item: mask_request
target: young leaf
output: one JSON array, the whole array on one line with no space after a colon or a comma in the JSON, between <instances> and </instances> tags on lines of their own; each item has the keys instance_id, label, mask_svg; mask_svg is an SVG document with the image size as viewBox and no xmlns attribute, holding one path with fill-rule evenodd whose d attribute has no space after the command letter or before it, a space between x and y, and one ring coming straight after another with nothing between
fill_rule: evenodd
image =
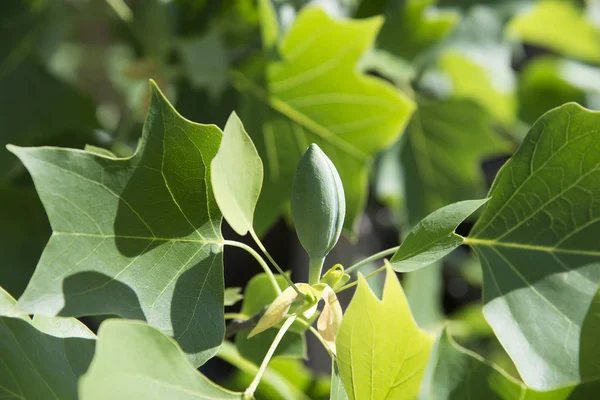
<instances>
[{"instance_id":1,"label":"young leaf","mask_svg":"<svg viewBox=\"0 0 600 400\"><path fill-rule=\"evenodd\" d=\"M103 400L107 399L120 400L138 399L157 400L169 399L178 400L198 399L203 400L217 400L240 399L241 394L228 391L216 385L203 376L189 363L181 349L174 340L143 322L122 320L108 320L102 324L98 333L98 343L97 350L90 368L80 380L79 393L81 400Z\"/></svg>"},{"instance_id":2,"label":"young leaf","mask_svg":"<svg viewBox=\"0 0 600 400\"><path fill-rule=\"evenodd\" d=\"M77 320L70 318L46 318L37 316L33 321L26 315L17 316L12 314L16 301L0 287L0 398L29 400L46 399L77 399L77 378L86 371L93 357L95 344L95 335L86 327Z\"/></svg>"},{"instance_id":3,"label":"young leaf","mask_svg":"<svg viewBox=\"0 0 600 400\"><path fill-rule=\"evenodd\" d=\"M255 214L255 226L258 233L263 232L278 218L290 197L291 184L296 165L309 144L315 143L327 154L339 171L346 195L347 205L346 230L352 230L363 207L366 198L368 169L373 156L396 140L410 117L414 105L391 86L377 79L356 73L356 64L361 55L371 46L382 22L380 18L357 21L340 21L332 19L322 10L316 7L307 7L301 11L279 46L280 61L269 60L266 70L266 86L262 87L242 73L236 73L235 86L246 95L241 114L265 165L265 181Z\"/></svg>"},{"instance_id":4,"label":"young leaf","mask_svg":"<svg viewBox=\"0 0 600 400\"><path fill-rule=\"evenodd\" d=\"M584 348L580 335L585 316L596 293L600 279L600 243L597 239L600 232L600 204L594 200L600 196L600 136L598 132L600 114L588 111L575 104L567 104L545 114L532 128L515 154L500 171L492 187L490 202L465 242L473 247L483 267L484 281L484 314L502 344L515 363L526 384L538 390L547 390L591 379L598 374L584 360L589 349Z\"/></svg>"},{"instance_id":5,"label":"young leaf","mask_svg":"<svg viewBox=\"0 0 600 400\"><path fill-rule=\"evenodd\" d=\"M193 363L198 366L214 355L224 337L222 252L220 226L221 218L209 184L210 162L216 153L222 134L216 126L195 124L182 118L171 106L156 86L152 83L152 100L140 145L135 155L126 159L108 158L87 152L49 147L37 148L9 147L22 161L30 172L48 215L53 232L30 282L18 304L19 309L32 314L73 316L97 314L114 314L128 318L143 319L176 338Z\"/></svg>"},{"instance_id":6,"label":"young leaf","mask_svg":"<svg viewBox=\"0 0 600 400\"><path fill-rule=\"evenodd\" d=\"M235 304L244 298L243 294L241 294L241 290L243 290L239 287L230 287L225 289L224 294L224 305L227 306L231 306Z\"/></svg>"},{"instance_id":7,"label":"young leaf","mask_svg":"<svg viewBox=\"0 0 600 400\"><path fill-rule=\"evenodd\" d=\"M582 9L572 2L552 0L535 3L529 12L517 14L510 22L507 27L508 36L532 44L545 47L556 52L575 57L588 62L600 64L600 42L598 38L600 34L600 30L587 18Z\"/></svg>"},{"instance_id":8,"label":"young leaf","mask_svg":"<svg viewBox=\"0 0 600 400\"><path fill-rule=\"evenodd\" d=\"M254 210L260 194L263 177L263 169L262 162L251 140L238 117L234 111L229 118L225 127L223 139L218 151L211 164L212 173L211 175L212 185L217 203L224 217L234 230L240 235L244 235L253 229Z\"/></svg>"},{"instance_id":9,"label":"young leaf","mask_svg":"<svg viewBox=\"0 0 600 400\"><path fill-rule=\"evenodd\" d=\"M409 215L410 225L413 226L430 213L448 204L468 199L485 197L485 182L481 162L491 156L501 154L509 150L508 143L500 138L493 129L493 121L489 114L476 104L467 100L436 100L418 96L417 101L419 108L408 127L400 157L405 173L406 204Z\"/></svg>"},{"instance_id":10,"label":"young leaf","mask_svg":"<svg viewBox=\"0 0 600 400\"><path fill-rule=\"evenodd\" d=\"M363 276L359 274L359 284L353 299L344 316L336 341L337 353L337 360L341 377L349 399L353 400L368 399L374 400L391 398L396 399L413 399L417 396L433 340L428 334L420 330L414 321L400 284L393 270L388 266L383 295L383 299L379 300L371 291Z\"/></svg>"},{"instance_id":11,"label":"young leaf","mask_svg":"<svg viewBox=\"0 0 600 400\"><path fill-rule=\"evenodd\" d=\"M431 264L445 256L464 242L464 238L454 233L459 224L467 218L490 199L481 200L467 200L449 205L434 212L419 222L407 236L390 261L393 269L400 272L409 272Z\"/></svg>"},{"instance_id":12,"label":"young leaf","mask_svg":"<svg viewBox=\"0 0 600 400\"><path fill-rule=\"evenodd\" d=\"M597 381L577 387L568 387L546 392L540 392L527 387L522 383L509 375L501 369L485 360L479 355L461 347L449 335L445 329L435 347L435 351L432 361L433 375L429 384L425 386L423 397L439 400L462 399L496 399L503 400L522 399L549 400L586 399L595 397L600 386Z\"/></svg>"},{"instance_id":13,"label":"young leaf","mask_svg":"<svg viewBox=\"0 0 600 400\"><path fill-rule=\"evenodd\" d=\"M339 368L335 360L332 360L332 368L331 383L330 396L330 400L348 400L348 396L345 390L344 385L340 376Z\"/></svg>"}]
</instances>

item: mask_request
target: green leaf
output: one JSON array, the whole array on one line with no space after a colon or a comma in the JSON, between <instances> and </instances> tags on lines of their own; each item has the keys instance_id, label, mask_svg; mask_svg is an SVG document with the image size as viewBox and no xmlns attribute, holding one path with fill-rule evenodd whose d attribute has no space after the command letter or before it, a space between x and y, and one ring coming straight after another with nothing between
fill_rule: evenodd
<instances>
[{"instance_id":1,"label":"green leaf","mask_svg":"<svg viewBox=\"0 0 600 400\"><path fill-rule=\"evenodd\" d=\"M386 13L386 19L377 39L377 46L397 56L410 61L446 37L458 22L458 16L455 12L439 11L432 7L436 0L407 0L401 6Z\"/></svg>"},{"instance_id":2,"label":"green leaf","mask_svg":"<svg viewBox=\"0 0 600 400\"><path fill-rule=\"evenodd\" d=\"M240 312L245 315L251 316L264 310L264 308L272 303L278 295L269 277L265 273L261 273L254 276L248 283L244 292L244 299ZM250 329L241 330L236 335L235 344L241 356L257 365L260 365L273 341L278 331L278 328L271 328L250 338L248 336ZM286 333L274 353L274 357L283 356L294 358L306 358L306 350L305 335L298 332L298 329L292 329ZM285 289L288 285L286 280L280 275L276 275L275 277L281 289ZM292 327L297 326L296 322Z\"/></svg>"},{"instance_id":3,"label":"green leaf","mask_svg":"<svg viewBox=\"0 0 600 400\"><path fill-rule=\"evenodd\" d=\"M483 266L484 282L484 314L501 343L513 360L527 385L539 390L546 390L590 380L599 374L586 358L589 349L583 347L580 335L584 319L600 283L600 245L598 241L600 206L594 199L600 195L600 142L597 128L600 123L600 115L586 110L575 104L567 104L545 114L532 128L515 154L500 171L491 190L491 199L465 243L472 246Z\"/></svg>"},{"instance_id":4,"label":"green leaf","mask_svg":"<svg viewBox=\"0 0 600 400\"><path fill-rule=\"evenodd\" d=\"M515 84L510 65L510 54L508 50L487 53L480 49L452 49L445 52L441 57L439 63L440 68L450 79L452 89L451 93L453 98L462 99L469 99L475 101L497 120L506 125L513 123L516 117L517 105L514 92Z\"/></svg>"},{"instance_id":5,"label":"green leaf","mask_svg":"<svg viewBox=\"0 0 600 400\"><path fill-rule=\"evenodd\" d=\"M341 377L349 399L413 399L417 396L433 340L428 334L420 330L414 321L400 284L393 270L388 266L382 301L378 299L371 291L364 277L359 274L359 283L355 294L344 316L336 341L337 353L337 360Z\"/></svg>"},{"instance_id":6,"label":"green leaf","mask_svg":"<svg viewBox=\"0 0 600 400\"><path fill-rule=\"evenodd\" d=\"M587 93L600 93L600 70L591 66L552 56L537 58L527 63L521 73L519 81L519 96L521 108L520 112L523 119L529 123L533 123L548 110L554 108L571 101L584 105L587 101Z\"/></svg>"},{"instance_id":7,"label":"green leaf","mask_svg":"<svg viewBox=\"0 0 600 400\"><path fill-rule=\"evenodd\" d=\"M443 286L442 275L442 262L437 262L425 268L422 268L404 276L403 285L406 297L415 320L420 327L430 330L437 328L444 320L444 315L442 307Z\"/></svg>"},{"instance_id":8,"label":"green leaf","mask_svg":"<svg viewBox=\"0 0 600 400\"><path fill-rule=\"evenodd\" d=\"M549 0L535 3L527 12L517 14L510 22L507 27L507 35L514 39L544 47L559 53L578 58L584 61L600 64L600 31L585 15L582 9L572 2L566 1Z\"/></svg>"},{"instance_id":9,"label":"green leaf","mask_svg":"<svg viewBox=\"0 0 600 400\"><path fill-rule=\"evenodd\" d=\"M514 399L533 400L546 400L587 399L596 397L597 391L600 387L599 382L593 382L576 387L567 387L545 392L541 392L527 387L498 367L484 359L479 355L459 346L449 335L445 329L436 345L432 361L433 375L430 386L421 394L428 398L443 400L456 399L493 399L510 400Z\"/></svg>"},{"instance_id":10,"label":"green leaf","mask_svg":"<svg viewBox=\"0 0 600 400\"><path fill-rule=\"evenodd\" d=\"M473 102L462 100L436 100L418 97L419 111L415 114L407 131L400 159L405 173L405 183L406 203L410 225L413 226L430 213L448 204L464 200L485 196L485 180L481 166L481 162L490 157L508 151L509 147L506 141L502 140L493 130L491 117Z\"/></svg>"},{"instance_id":11,"label":"green leaf","mask_svg":"<svg viewBox=\"0 0 600 400\"><path fill-rule=\"evenodd\" d=\"M263 177L263 169L262 162L251 140L238 117L234 111L229 118L225 127L224 136L218 151L211 164L212 172L212 185L217 203L223 215L231 227L240 235L244 235L253 229L254 211L260 194Z\"/></svg>"},{"instance_id":12,"label":"green leaf","mask_svg":"<svg viewBox=\"0 0 600 400\"><path fill-rule=\"evenodd\" d=\"M410 272L433 263L463 244L464 238L454 232L457 227L461 223L490 199L468 200L449 205L433 212L416 225L406 237L390 261L393 269L399 272Z\"/></svg>"},{"instance_id":13,"label":"green leaf","mask_svg":"<svg viewBox=\"0 0 600 400\"><path fill-rule=\"evenodd\" d=\"M46 399L77 399L77 380L87 369L93 357L96 337L80 322L71 318L54 318L36 317L33 321L26 315L15 316L12 312L16 301L0 287L0 361L0 397L4 398L29 400Z\"/></svg>"},{"instance_id":14,"label":"green leaf","mask_svg":"<svg viewBox=\"0 0 600 400\"><path fill-rule=\"evenodd\" d=\"M120 320L108 320L102 324L98 333L97 351L89 370L80 380L79 393L81 400L103 400L107 399L120 400L138 399L157 400L169 399L176 400L198 399L213 400L240 399L241 394L228 391L216 385L203 376L189 363L181 349L175 341L161 332L143 322Z\"/></svg>"},{"instance_id":15,"label":"green leaf","mask_svg":"<svg viewBox=\"0 0 600 400\"><path fill-rule=\"evenodd\" d=\"M38 192L48 215L53 232L30 282L18 304L19 309L31 314L72 316L106 314L144 320L175 337L195 365L199 365L215 354L224 337L222 250L220 228L221 218L209 184L210 162L216 153L222 134L216 126L195 124L184 119L177 113L153 83L152 101L139 148L132 158L114 159L83 151L48 147L36 148L10 147L31 173Z\"/></svg>"},{"instance_id":16,"label":"green leaf","mask_svg":"<svg viewBox=\"0 0 600 400\"><path fill-rule=\"evenodd\" d=\"M348 396L345 390L342 380L340 376L339 368L334 360L332 362L331 391L330 389L330 400L348 400Z\"/></svg>"},{"instance_id":17,"label":"green leaf","mask_svg":"<svg viewBox=\"0 0 600 400\"><path fill-rule=\"evenodd\" d=\"M230 287L225 289L224 294L224 305L227 306L231 306L235 304L244 298L243 294L241 294L241 290L243 290L239 287Z\"/></svg>"},{"instance_id":18,"label":"green leaf","mask_svg":"<svg viewBox=\"0 0 600 400\"><path fill-rule=\"evenodd\" d=\"M351 231L364 207L368 186L368 171L372 157L397 139L407 122L414 107L412 103L392 87L376 78L356 73L357 60L372 44L382 22L380 18L357 21L331 19L321 8L309 7L302 10L279 46L280 61L269 60L266 71L266 86L262 87L241 73L235 74L235 85L246 97L240 113L265 165L265 179L255 215L255 228L260 234L275 222L289 200L293 175L298 162L308 146L314 142L328 155L340 173L347 201L346 230Z\"/></svg>"},{"instance_id":19,"label":"green leaf","mask_svg":"<svg viewBox=\"0 0 600 400\"><path fill-rule=\"evenodd\" d=\"M178 48L182 58L182 63L187 76L192 84L197 87L206 87L212 99L216 99L220 97L227 86L228 80L227 72L228 68L228 60L223 36L220 31L215 30L199 38L192 38L181 40L178 44Z\"/></svg>"},{"instance_id":20,"label":"green leaf","mask_svg":"<svg viewBox=\"0 0 600 400\"><path fill-rule=\"evenodd\" d=\"M390 261L394 269L399 272L410 272L431 264L439 260L463 243L465 238L453 232L460 224L490 199L467 200L449 205L433 212L417 224L406 237Z\"/></svg>"}]
</instances>

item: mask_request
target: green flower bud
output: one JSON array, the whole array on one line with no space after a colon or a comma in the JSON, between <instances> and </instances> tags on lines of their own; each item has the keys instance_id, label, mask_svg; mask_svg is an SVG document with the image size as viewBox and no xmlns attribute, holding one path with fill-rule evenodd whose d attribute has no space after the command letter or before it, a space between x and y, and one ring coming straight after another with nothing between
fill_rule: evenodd
<instances>
[{"instance_id":1,"label":"green flower bud","mask_svg":"<svg viewBox=\"0 0 600 400\"><path fill-rule=\"evenodd\" d=\"M298 238L312 260L323 260L336 244L342 231L346 208L344 192L340 177L333 163L316 144L312 144L307 150L298 164L294 178L291 196L291 210Z\"/></svg>"}]
</instances>

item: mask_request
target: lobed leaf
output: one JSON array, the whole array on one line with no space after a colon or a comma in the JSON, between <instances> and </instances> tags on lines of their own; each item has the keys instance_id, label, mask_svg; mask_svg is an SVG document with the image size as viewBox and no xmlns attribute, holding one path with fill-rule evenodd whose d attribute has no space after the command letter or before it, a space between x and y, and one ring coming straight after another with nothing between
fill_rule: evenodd
<instances>
[{"instance_id":1,"label":"lobed leaf","mask_svg":"<svg viewBox=\"0 0 600 400\"><path fill-rule=\"evenodd\" d=\"M243 93L245 99L240 113L265 165L265 177L255 216L255 227L259 233L264 232L284 210L290 196L293 175L297 164L309 144L316 143L328 156L336 166L343 182L347 203L346 231L352 230L364 206L368 186L367 177L370 162L373 156L396 140L407 123L415 105L387 84L375 78L356 73L356 64L361 55L371 46L382 23L380 18L338 21L331 18L321 8L307 7L300 12L297 19L278 46L278 60L269 59L265 69L252 67L260 70L259 77L250 76L251 68L235 74L235 86ZM257 81L265 81L262 87Z\"/></svg>"},{"instance_id":2,"label":"lobed leaf","mask_svg":"<svg viewBox=\"0 0 600 400\"><path fill-rule=\"evenodd\" d=\"M526 384L536 390L547 390L595 379L599 376L598 361L589 357L590 348L584 346L582 331L585 319L600 282L600 243L597 239L600 232L600 204L596 200L600 194L600 114L588 111L575 104L567 104L545 114L532 128L515 154L500 171L490 192L491 199L465 243L473 247L483 267L484 283L484 314L498 338L514 362Z\"/></svg>"},{"instance_id":3,"label":"lobed leaf","mask_svg":"<svg viewBox=\"0 0 600 400\"><path fill-rule=\"evenodd\" d=\"M124 317L144 320L176 338L196 367L215 354L224 337L222 248L220 228L221 216L214 199L210 185L210 162L217 152L222 133L216 126L195 124L182 118L172 107L156 86L152 84L152 101L138 150L132 158L117 159L83 151L48 147L36 148L9 147L23 162L31 174L50 221L53 232L30 282L18 303L19 310L38 315L75 315L114 314Z\"/></svg>"},{"instance_id":4,"label":"lobed leaf","mask_svg":"<svg viewBox=\"0 0 600 400\"><path fill-rule=\"evenodd\" d=\"M29 400L48 399L64 400L77 399L77 379L86 371L93 357L95 344L95 335L83 324L72 318L52 318L36 316L32 321L28 316L14 313L15 300L0 287L0 398Z\"/></svg>"},{"instance_id":5,"label":"lobed leaf","mask_svg":"<svg viewBox=\"0 0 600 400\"><path fill-rule=\"evenodd\" d=\"M359 274L359 283L355 294L343 318L336 341L337 359L340 375L349 399L413 399L417 396L433 340L428 334L420 330L414 321L400 284L392 269L388 266L382 300L378 299L371 291L364 277Z\"/></svg>"}]
</instances>

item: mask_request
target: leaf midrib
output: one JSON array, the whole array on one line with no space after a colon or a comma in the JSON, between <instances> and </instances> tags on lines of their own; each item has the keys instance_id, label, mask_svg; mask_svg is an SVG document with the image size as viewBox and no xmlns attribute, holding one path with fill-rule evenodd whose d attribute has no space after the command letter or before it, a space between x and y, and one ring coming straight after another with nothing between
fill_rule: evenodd
<instances>
[{"instance_id":1,"label":"leaf midrib","mask_svg":"<svg viewBox=\"0 0 600 400\"><path fill-rule=\"evenodd\" d=\"M220 240L193 239L187 238L174 238L151 236L120 235L101 234L91 233L70 232L58 231L54 231L51 236L70 236L89 237L106 239L107 238L124 239L139 240L154 241L177 242L181 242L196 243L204 245L207 244L214 244L222 246L224 245L224 241Z\"/></svg>"},{"instance_id":2,"label":"leaf midrib","mask_svg":"<svg viewBox=\"0 0 600 400\"><path fill-rule=\"evenodd\" d=\"M464 244L475 246L498 247L510 248L517 249L550 253L556 253L580 255L595 257L600 257L600 251L588 250L567 249L551 246L536 245L511 242L506 242L495 240L480 239L478 238L468 237L464 239Z\"/></svg>"},{"instance_id":3,"label":"leaf midrib","mask_svg":"<svg viewBox=\"0 0 600 400\"><path fill-rule=\"evenodd\" d=\"M326 128L303 113L300 112L288 103L276 96L267 92L241 72L234 70L231 73L235 85L239 91L246 91L254 97L285 117L298 124L328 143L362 162L368 162L369 156L347 142L340 139Z\"/></svg>"}]
</instances>

